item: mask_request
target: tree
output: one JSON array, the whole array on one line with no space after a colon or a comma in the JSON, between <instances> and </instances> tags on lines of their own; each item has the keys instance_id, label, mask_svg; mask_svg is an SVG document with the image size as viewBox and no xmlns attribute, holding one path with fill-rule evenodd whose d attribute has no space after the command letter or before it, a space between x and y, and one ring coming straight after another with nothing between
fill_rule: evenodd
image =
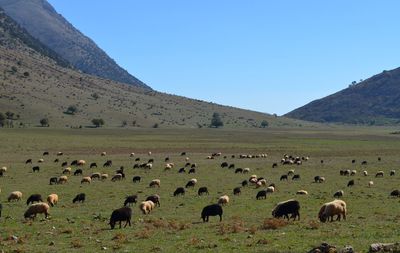
<instances>
[{"instance_id":1,"label":"tree","mask_svg":"<svg viewBox=\"0 0 400 253\"><path fill-rule=\"evenodd\" d=\"M14 117L14 113L9 111L7 111L6 114L7 119L8 119L12 120Z\"/></svg>"},{"instance_id":2,"label":"tree","mask_svg":"<svg viewBox=\"0 0 400 253\"><path fill-rule=\"evenodd\" d=\"M222 127L224 125L220 116L219 113L215 112L214 112L212 116L211 123L211 127L217 127L215 128Z\"/></svg>"},{"instance_id":3,"label":"tree","mask_svg":"<svg viewBox=\"0 0 400 253\"><path fill-rule=\"evenodd\" d=\"M78 110L76 106L74 105L70 105L67 109L66 113L74 115L77 111Z\"/></svg>"},{"instance_id":4,"label":"tree","mask_svg":"<svg viewBox=\"0 0 400 253\"><path fill-rule=\"evenodd\" d=\"M42 127L47 127L45 126L49 127L49 120L46 118L42 118L40 121L40 123Z\"/></svg>"},{"instance_id":5,"label":"tree","mask_svg":"<svg viewBox=\"0 0 400 253\"><path fill-rule=\"evenodd\" d=\"M104 124L104 120L102 119L92 119L92 124L96 126L97 127L103 126Z\"/></svg>"},{"instance_id":6,"label":"tree","mask_svg":"<svg viewBox=\"0 0 400 253\"><path fill-rule=\"evenodd\" d=\"M268 121L267 120L263 120L261 123L261 127L264 128L268 127L269 125Z\"/></svg>"},{"instance_id":7,"label":"tree","mask_svg":"<svg viewBox=\"0 0 400 253\"><path fill-rule=\"evenodd\" d=\"M122 123L122 127L126 127L128 123L127 120L123 120Z\"/></svg>"}]
</instances>

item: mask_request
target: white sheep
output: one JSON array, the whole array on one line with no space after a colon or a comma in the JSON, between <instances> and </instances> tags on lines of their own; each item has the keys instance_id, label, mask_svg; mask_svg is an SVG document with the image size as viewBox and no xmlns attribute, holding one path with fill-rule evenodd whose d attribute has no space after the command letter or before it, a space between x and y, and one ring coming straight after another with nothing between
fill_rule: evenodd
<instances>
[{"instance_id":1,"label":"white sheep","mask_svg":"<svg viewBox=\"0 0 400 253\"><path fill-rule=\"evenodd\" d=\"M18 201L22 199L22 192L18 191L14 191L10 193L8 197L8 202L13 201Z\"/></svg>"},{"instance_id":2,"label":"white sheep","mask_svg":"<svg viewBox=\"0 0 400 253\"><path fill-rule=\"evenodd\" d=\"M225 205L229 203L229 196L225 195L221 196L218 200L218 204L223 205Z\"/></svg>"}]
</instances>

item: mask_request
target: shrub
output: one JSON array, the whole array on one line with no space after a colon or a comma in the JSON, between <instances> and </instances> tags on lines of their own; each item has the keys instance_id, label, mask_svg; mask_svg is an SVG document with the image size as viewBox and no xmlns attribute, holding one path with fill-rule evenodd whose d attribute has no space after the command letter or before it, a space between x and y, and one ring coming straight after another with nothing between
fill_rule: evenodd
<instances>
[{"instance_id":1,"label":"shrub","mask_svg":"<svg viewBox=\"0 0 400 253\"><path fill-rule=\"evenodd\" d=\"M220 116L219 113L214 112L212 116L211 123L211 127L216 127L214 128L222 127L224 125Z\"/></svg>"},{"instance_id":2,"label":"shrub","mask_svg":"<svg viewBox=\"0 0 400 253\"><path fill-rule=\"evenodd\" d=\"M40 123L42 127L47 127L45 126L49 127L49 120L46 118L42 118L40 121Z\"/></svg>"},{"instance_id":3,"label":"shrub","mask_svg":"<svg viewBox=\"0 0 400 253\"><path fill-rule=\"evenodd\" d=\"M99 127L104 125L105 123L103 119L92 119L92 124L96 126L94 127Z\"/></svg>"}]
</instances>

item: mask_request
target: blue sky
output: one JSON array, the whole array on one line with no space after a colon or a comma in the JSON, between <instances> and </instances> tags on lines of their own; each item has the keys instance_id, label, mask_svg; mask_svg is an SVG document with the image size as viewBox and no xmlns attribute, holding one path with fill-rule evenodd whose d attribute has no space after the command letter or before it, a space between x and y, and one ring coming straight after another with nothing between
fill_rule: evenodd
<instances>
[{"instance_id":1,"label":"blue sky","mask_svg":"<svg viewBox=\"0 0 400 253\"><path fill-rule=\"evenodd\" d=\"M244 1L236 0L146 0L142 1L130 0L49 0L56 10L82 32L91 38L121 66L156 90L217 103L281 115L309 102L345 88L354 80L364 79L380 72L398 67L400 37L398 32L400 1L392 0L337 0L333 1L261 0Z\"/></svg>"}]
</instances>

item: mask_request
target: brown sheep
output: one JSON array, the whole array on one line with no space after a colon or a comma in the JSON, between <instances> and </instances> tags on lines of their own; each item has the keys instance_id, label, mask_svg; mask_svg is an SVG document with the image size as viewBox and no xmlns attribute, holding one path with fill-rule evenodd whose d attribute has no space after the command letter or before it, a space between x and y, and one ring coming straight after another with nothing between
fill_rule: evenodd
<instances>
[{"instance_id":1,"label":"brown sheep","mask_svg":"<svg viewBox=\"0 0 400 253\"><path fill-rule=\"evenodd\" d=\"M57 204L59 199L57 194L53 193L54 194L50 194L47 198L47 201L49 205L53 207L56 203Z\"/></svg>"},{"instance_id":2,"label":"brown sheep","mask_svg":"<svg viewBox=\"0 0 400 253\"><path fill-rule=\"evenodd\" d=\"M101 180L105 180L108 179L109 175L107 174L101 174Z\"/></svg>"},{"instance_id":3,"label":"brown sheep","mask_svg":"<svg viewBox=\"0 0 400 253\"><path fill-rule=\"evenodd\" d=\"M58 184L63 184L68 182L68 177L66 176L60 176L58 180Z\"/></svg>"},{"instance_id":4,"label":"brown sheep","mask_svg":"<svg viewBox=\"0 0 400 253\"><path fill-rule=\"evenodd\" d=\"M12 192L11 192L8 198L8 202L14 201L18 201L22 199L22 192L18 191L14 191Z\"/></svg>"},{"instance_id":5,"label":"brown sheep","mask_svg":"<svg viewBox=\"0 0 400 253\"><path fill-rule=\"evenodd\" d=\"M68 167L64 169L62 173L65 174L70 174L72 169L69 167Z\"/></svg>"},{"instance_id":6,"label":"brown sheep","mask_svg":"<svg viewBox=\"0 0 400 253\"><path fill-rule=\"evenodd\" d=\"M218 200L218 204L223 205L225 205L229 203L229 197L226 195L221 196Z\"/></svg>"},{"instance_id":7,"label":"brown sheep","mask_svg":"<svg viewBox=\"0 0 400 253\"><path fill-rule=\"evenodd\" d=\"M160 187L160 179L155 179L151 181L149 185L149 187L156 187L154 186Z\"/></svg>"},{"instance_id":8,"label":"brown sheep","mask_svg":"<svg viewBox=\"0 0 400 253\"><path fill-rule=\"evenodd\" d=\"M139 209L141 210L143 214L148 214L154 209L155 205L153 202L149 200L149 201L140 202L142 203L139 205Z\"/></svg>"},{"instance_id":9,"label":"brown sheep","mask_svg":"<svg viewBox=\"0 0 400 253\"><path fill-rule=\"evenodd\" d=\"M80 160L77 162L77 166L82 166L86 165L86 161L84 160Z\"/></svg>"},{"instance_id":10,"label":"brown sheep","mask_svg":"<svg viewBox=\"0 0 400 253\"><path fill-rule=\"evenodd\" d=\"M340 221L341 217L341 215L343 215L343 219L346 220L346 215L347 211L345 202L341 200L334 200L334 201L326 203L322 206L319 212L318 217L319 218L321 222L325 222L331 218L331 223L333 220L333 216L337 214L337 219L335 219Z\"/></svg>"},{"instance_id":11,"label":"brown sheep","mask_svg":"<svg viewBox=\"0 0 400 253\"><path fill-rule=\"evenodd\" d=\"M88 177L87 175L87 177L83 177L81 181L81 184L86 183L91 184L92 179L90 178L92 177Z\"/></svg>"},{"instance_id":12,"label":"brown sheep","mask_svg":"<svg viewBox=\"0 0 400 253\"><path fill-rule=\"evenodd\" d=\"M46 218L48 217L49 213L50 206L46 203L42 202L40 203L36 203L31 205L24 214L25 219L34 219L38 213L44 213Z\"/></svg>"}]
</instances>

